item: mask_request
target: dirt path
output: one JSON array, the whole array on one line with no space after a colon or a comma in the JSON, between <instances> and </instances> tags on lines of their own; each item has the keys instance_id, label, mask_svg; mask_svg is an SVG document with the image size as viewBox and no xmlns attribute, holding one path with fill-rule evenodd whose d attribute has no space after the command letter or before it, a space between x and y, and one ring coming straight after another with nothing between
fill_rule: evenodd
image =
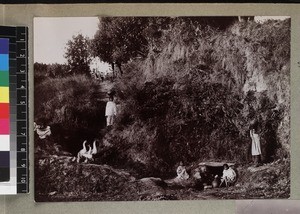
<instances>
[{"instance_id":1,"label":"dirt path","mask_svg":"<svg viewBox=\"0 0 300 214\"><path fill-rule=\"evenodd\" d=\"M111 90L113 88L114 84L114 82L108 81L103 81L105 82L100 82L101 89L100 94L100 98L101 100L105 100L106 101L107 96L107 92Z\"/></svg>"}]
</instances>

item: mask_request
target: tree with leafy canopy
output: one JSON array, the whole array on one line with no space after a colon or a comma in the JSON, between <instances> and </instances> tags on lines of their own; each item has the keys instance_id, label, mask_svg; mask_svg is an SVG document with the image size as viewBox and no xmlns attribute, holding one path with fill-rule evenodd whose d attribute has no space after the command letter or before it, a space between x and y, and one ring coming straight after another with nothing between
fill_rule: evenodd
<instances>
[{"instance_id":1,"label":"tree with leafy canopy","mask_svg":"<svg viewBox=\"0 0 300 214\"><path fill-rule=\"evenodd\" d=\"M67 43L65 55L64 55L67 60L68 64L70 68L70 72L74 74L83 74L90 75L90 69L89 65L92 59L91 55L90 44L90 40L88 37L84 37L81 33L77 35L72 37L72 40L69 40Z\"/></svg>"},{"instance_id":2,"label":"tree with leafy canopy","mask_svg":"<svg viewBox=\"0 0 300 214\"><path fill-rule=\"evenodd\" d=\"M121 75L123 72L121 66L122 64L126 63L133 58L140 56L145 57L147 52L148 42L144 35L144 30L148 23L148 18L142 17L100 17L99 22L98 29L92 42L92 48L94 56L98 56L101 60L110 64L114 71L114 64L119 68Z\"/></svg>"}]
</instances>

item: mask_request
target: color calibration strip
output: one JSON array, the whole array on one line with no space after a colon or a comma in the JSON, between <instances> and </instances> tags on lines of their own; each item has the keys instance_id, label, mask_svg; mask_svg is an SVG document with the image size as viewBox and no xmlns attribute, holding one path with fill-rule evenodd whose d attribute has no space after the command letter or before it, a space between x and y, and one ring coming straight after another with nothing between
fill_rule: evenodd
<instances>
[{"instance_id":1,"label":"color calibration strip","mask_svg":"<svg viewBox=\"0 0 300 214\"><path fill-rule=\"evenodd\" d=\"M9 39L0 38L0 182L8 182L10 179L10 113L9 108L10 110L9 99Z\"/></svg>"}]
</instances>

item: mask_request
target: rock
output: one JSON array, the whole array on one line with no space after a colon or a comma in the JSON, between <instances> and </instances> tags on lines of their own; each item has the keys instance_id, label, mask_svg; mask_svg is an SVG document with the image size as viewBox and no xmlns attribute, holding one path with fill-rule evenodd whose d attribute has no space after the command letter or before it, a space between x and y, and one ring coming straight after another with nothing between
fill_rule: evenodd
<instances>
[{"instance_id":1,"label":"rock","mask_svg":"<svg viewBox=\"0 0 300 214\"><path fill-rule=\"evenodd\" d=\"M213 187L210 185L205 185L204 188L204 190L208 189L212 189Z\"/></svg>"},{"instance_id":2,"label":"rock","mask_svg":"<svg viewBox=\"0 0 300 214\"><path fill-rule=\"evenodd\" d=\"M55 195L57 192L58 191L54 191L47 194L50 196Z\"/></svg>"},{"instance_id":3,"label":"rock","mask_svg":"<svg viewBox=\"0 0 300 214\"><path fill-rule=\"evenodd\" d=\"M226 162L215 162L211 161L209 162L202 162L198 164L201 168L201 166L214 167L224 167L222 166L226 163L229 167L233 167L237 164L236 163Z\"/></svg>"},{"instance_id":4,"label":"rock","mask_svg":"<svg viewBox=\"0 0 300 214\"><path fill-rule=\"evenodd\" d=\"M256 167L250 166L252 167L248 167L248 170L251 172L256 172L268 169L270 166L264 165L262 166Z\"/></svg>"},{"instance_id":5,"label":"rock","mask_svg":"<svg viewBox=\"0 0 300 214\"><path fill-rule=\"evenodd\" d=\"M158 199L159 200L158 198L160 198L165 195L165 192L164 187L166 184L162 179L153 177L149 177L147 178L143 178L139 180L136 181L138 185L139 189L139 193L141 201L142 200L146 199L149 200L154 200L154 198Z\"/></svg>"},{"instance_id":6,"label":"rock","mask_svg":"<svg viewBox=\"0 0 300 214\"><path fill-rule=\"evenodd\" d=\"M150 177L147 178L144 178L140 179L141 182L147 185L153 185L153 184L158 186L165 187L168 185L160 178Z\"/></svg>"},{"instance_id":7,"label":"rock","mask_svg":"<svg viewBox=\"0 0 300 214\"><path fill-rule=\"evenodd\" d=\"M187 187L194 187L196 184L197 183L195 179L191 179L183 180L179 179L176 177L177 178L165 180L165 184L166 182L167 186L174 187L186 188Z\"/></svg>"}]
</instances>

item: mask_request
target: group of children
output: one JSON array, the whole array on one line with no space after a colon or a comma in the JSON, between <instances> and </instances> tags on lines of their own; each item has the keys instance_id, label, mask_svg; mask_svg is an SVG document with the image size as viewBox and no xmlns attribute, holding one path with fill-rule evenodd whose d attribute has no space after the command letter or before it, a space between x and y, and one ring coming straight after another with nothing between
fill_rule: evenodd
<instances>
[{"instance_id":1,"label":"group of children","mask_svg":"<svg viewBox=\"0 0 300 214\"><path fill-rule=\"evenodd\" d=\"M221 177L220 179L218 175L214 175L209 172L207 167L205 166L201 166L200 168L196 168L193 175L192 179L196 181L196 185L201 185L205 189L209 187L215 187L213 188L225 186L227 187L234 184L236 181L237 175L235 171L235 170L228 166L228 164L224 164L223 167L223 172ZM180 183L181 182L187 181L191 178L190 177L185 166L184 166L182 161L181 161L176 171L177 172L177 176L174 180Z\"/></svg>"},{"instance_id":2,"label":"group of children","mask_svg":"<svg viewBox=\"0 0 300 214\"><path fill-rule=\"evenodd\" d=\"M250 125L251 148L251 152L255 166L261 166L261 151L260 138L258 134L258 127L257 123L255 123ZM223 164L223 173L220 179L217 174L213 179L212 186L215 187L225 185L226 187L235 183L237 175L235 171L227 164ZM109 127L113 125L115 118L117 114L117 109L116 104L114 101L114 93L109 91L109 99L106 105L106 109L105 113L107 125ZM209 180L209 175L205 167L200 170L197 168L193 177L195 179L203 183L207 184L207 180ZM188 180L190 177L185 167L181 161L176 171L178 176L174 180L181 181Z\"/></svg>"},{"instance_id":3,"label":"group of children","mask_svg":"<svg viewBox=\"0 0 300 214\"><path fill-rule=\"evenodd\" d=\"M231 185L235 183L237 178L237 174L236 174L235 170L228 166L228 164L224 164L223 167L223 172L221 177L220 179L218 175L215 175L213 179L213 175L209 173L206 166L202 166L200 169L196 167L193 177L196 181L200 181L204 186L219 187L224 186L225 184L226 187ZM260 137L258 133L258 123L254 123L250 125L251 150L252 158L253 158L254 166L257 167L261 165L262 164L261 151ZM185 181L189 179L190 177L182 161L181 161L177 169L177 177L174 179L180 182L181 181Z\"/></svg>"}]
</instances>

